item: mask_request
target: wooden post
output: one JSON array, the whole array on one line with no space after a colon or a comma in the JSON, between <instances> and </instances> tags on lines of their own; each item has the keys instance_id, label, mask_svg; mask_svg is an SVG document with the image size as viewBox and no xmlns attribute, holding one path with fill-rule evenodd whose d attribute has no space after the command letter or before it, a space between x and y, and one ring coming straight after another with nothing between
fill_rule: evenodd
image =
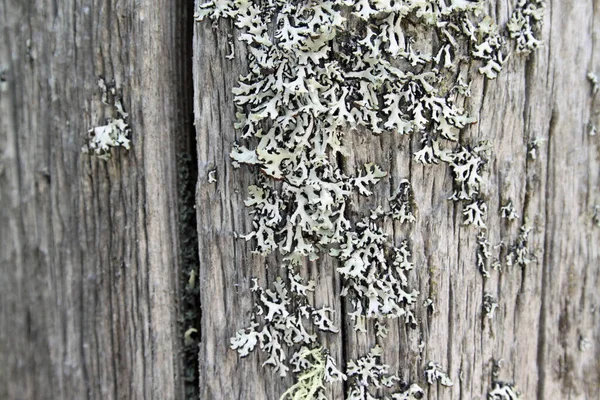
<instances>
[{"instance_id":1,"label":"wooden post","mask_svg":"<svg viewBox=\"0 0 600 400\"><path fill-rule=\"evenodd\" d=\"M19 1L10 0L0 3L0 68L3 74L0 86L0 393L1 399L163 399L182 398L180 343L182 339L178 322L179 253L177 193L177 151L190 129L190 47L186 32L191 22L191 5L184 1ZM100 76L121 95L131 129L131 150L115 149L109 162L81 152L89 129L104 124L110 110L101 101L101 90L96 83Z\"/></svg>"},{"instance_id":2,"label":"wooden post","mask_svg":"<svg viewBox=\"0 0 600 400\"><path fill-rule=\"evenodd\" d=\"M376 162L390 172L391 181L378 184L374 197L356 202L352 210L361 216L386 200L402 178L411 180L418 209L417 223L410 228L396 223L385 226L396 242L407 239L411 242L416 270L410 281L421 293L419 300L433 299L436 311L418 305L415 310L419 326L414 331L401 324L391 324L391 333L382 343L385 349L384 360L405 379L425 386L423 368L429 360L442 363L455 383L453 387L429 386L427 398L459 399L485 399L494 379L515 383L525 399L598 398L600 362L600 291L600 231L593 221L594 206L600 203L600 144L597 136L590 135L588 123L598 124L598 101L586 76L590 70L599 71L597 27L600 22L596 1L571 3L558 0L548 0L542 34L545 45L532 56L511 55L495 82L476 76L471 86L470 112L479 122L462 133L464 142L472 139L489 141L492 153L486 172L485 196L489 206L486 236L491 245L509 245L517 241L522 227L530 227L527 245L536 261L523 268L517 264L484 278L476 265L477 229L464 225L460 206L446 199L452 194L452 176L444 166L422 166L414 161L411 154L421 149L417 139L386 133L374 138L367 133L345 138L352 143L352 155L345 160L346 172L352 173L365 162ZM194 58L195 94L195 121L198 137L199 176L197 201L200 256L201 301L203 306L200 382L201 399L277 399L292 382L260 366L265 357L253 353L243 360L229 348L229 338L248 323L253 301L249 289L251 276L270 281L281 273L274 256L267 260L250 254L251 244L234 238L235 233L249 232L251 219L243 204L253 174L248 166L235 170L228 155L236 138L231 90L245 67L245 48L235 40L235 60L228 60L230 38L238 35L228 20L213 24L208 20L195 26ZM324 338L334 357L343 362L364 355L375 342L371 325L369 336L354 333L339 295L340 285L334 261L325 256L305 268L317 282L316 303L332 305L343 332ZM504 27L514 7L513 1L495 1L490 14ZM500 218L500 209L511 198L520 217L511 224ZM494 318L487 319L482 305L487 292L499 301ZM327 398L343 399L341 385L333 386ZM208 183L209 171L219 178L216 183ZM537 145L536 158L528 152Z\"/></svg>"}]
</instances>

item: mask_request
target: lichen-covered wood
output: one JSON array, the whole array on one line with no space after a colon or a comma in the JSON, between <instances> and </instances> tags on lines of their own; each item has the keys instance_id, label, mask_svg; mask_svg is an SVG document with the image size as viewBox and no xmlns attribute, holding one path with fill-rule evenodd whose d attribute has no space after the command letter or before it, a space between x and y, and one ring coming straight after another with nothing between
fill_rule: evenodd
<instances>
[{"instance_id":1,"label":"lichen-covered wood","mask_svg":"<svg viewBox=\"0 0 600 400\"><path fill-rule=\"evenodd\" d=\"M334 323L342 325L340 334L323 334L321 344L327 347L343 372L349 362L366 356L377 343L385 349L381 359L408 382L416 382L426 389L428 398L484 398L518 390L524 399L565 398L596 398L600 393L598 289L600 276L599 231L594 225L595 206L600 202L600 145L589 127L598 124L598 104L586 74L598 69L594 24L599 22L593 4L546 1L543 25L537 20L543 1L496 1L486 7L491 18L502 28L511 20L510 30L522 53L537 50L529 55L514 53L508 58L490 55L481 47L470 64L460 66L469 72L471 97L465 103L469 115L478 122L463 129L457 139L465 145L487 140L489 154L478 189L482 203L455 204L449 197L473 196L468 187L453 196L455 178L463 166L421 165L413 156L424 149L418 138L384 131L376 137L369 132L347 133L344 139L351 155L336 159L344 172L351 175L368 163L375 163L388 172L388 177L368 190L375 192L368 198L353 197L348 213L356 221L397 194L406 178L410 184L411 196L403 201L412 206L415 222L386 221L384 228L396 245L409 240L414 268L408 282L421 293L414 311L417 321L415 330L396 320L367 320L366 334L354 331L352 298L340 298L341 283L338 262L322 253L318 260L302 263L301 274L316 280L316 290L310 299L316 307L327 305L335 311ZM285 272L278 254L265 257L251 254L254 244L235 237L252 231L252 218L243 204L255 179L250 168L233 169L230 154L237 139L232 91L240 74L246 74L246 48L238 40L231 21L222 20L197 24L194 45L195 104L199 174L197 199L202 315L200 355L200 398L277 398L295 383L291 377L280 379L276 370L259 368L266 357L255 352L242 359L230 347L230 338L247 325L254 303L251 278L258 277L267 286ZM430 362L440 366L454 385L428 384L423 371ZM344 398L348 383L329 384L325 396L333 399ZM541 29L534 37L522 30ZM490 47L499 40L490 34ZM382 323L389 332L379 335ZM249 155L241 150L238 160Z\"/></svg>"},{"instance_id":2,"label":"lichen-covered wood","mask_svg":"<svg viewBox=\"0 0 600 400\"><path fill-rule=\"evenodd\" d=\"M191 128L191 99L186 88L191 78L188 32L191 8L183 1L28 1L8 0L0 3L0 391L1 399L163 399L182 398L180 343L182 339L178 322L178 273L177 151ZM118 147L111 150L109 161L82 152L90 129L105 125L114 110L102 101L103 89L98 86L99 77L116 92L128 117L130 149Z\"/></svg>"}]
</instances>

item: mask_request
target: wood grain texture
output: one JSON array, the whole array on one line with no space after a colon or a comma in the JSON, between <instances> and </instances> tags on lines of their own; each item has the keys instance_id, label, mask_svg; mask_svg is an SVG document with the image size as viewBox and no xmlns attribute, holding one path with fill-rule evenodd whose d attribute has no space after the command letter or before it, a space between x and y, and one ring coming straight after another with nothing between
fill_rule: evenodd
<instances>
[{"instance_id":1,"label":"wood grain texture","mask_svg":"<svg viewBox=\"0 0 600 400\"><path fill-rule=\"evenodd\" d=\"M189 50L184 50L183 26L189 19L187 2L98 0L31 1L1 0L0 5L0 68L4 70L0 99L0 353L0 399L168 399L181 397L179 349L180 336L177 324L178 267L176 153L179 135L187 135L186 114L190 112L184 77ZM88 129L104 124L107 109L101 102L97 80L99 75L119 86L132 130L132 150L116 150L112 159L106 162L81 152Z\"/></svg>"},{"instance_id":2,"label":"wood grain texture","mask_svg":"<svg viewBox=\"0 0 600 400\"><path fill-rule=\"evenodd\" d=\"M462 133L461 141L489 140L492 150L483 190L488 206L488 237L491 244L513 243L526 219L532 226L528 244L537 261L525 268L511 266L485 280L476 266L477 229L463 226L460 205L446 200L452 193L452 176L445 166L422 166L412 161L411 153L419 149L417 140L385 134L378 138L359 134L349 137L354 154L344 162L349 173L366 161L374 161L390 171L390 180L379 184L374 197L355 201L351 212L362 215L377 204L382 204L403 177L412 182L418 208L417 223L411 228L390 223L386 227L396 243L407 238L411 243L416 270L411 279L421 293L420 302L430 297L435 300L435 313L417 306L418 327L414 331L399 325L391 326L391 334L384 341L385 359L404 378L424 385L423 366L430 360L446 366L455 384L452 388L429 386L426 399L485 399L493 379L514 382L526 399L600 399L600 229L592 224L593 206L600 203L600 137L588 135L588 122L598 123L598 100L593 97L586 75L589 70L600 72L598 35L600 0L572 1L548 0L543 30L544 47L529 58L513 55L495 82L476 76L471 87L473 95L466 105L479 122ZM198 210L201 298L203 309L200 355L200 387L202 399L276 399L291 383L260 367L261 357L253 354L244 360L228 348L230 337L247 323L253 300L248 289L250 276L273 279L279 272L264 268L265 260L250 254L250 245L233 237L235 232L247 232L250 218L242 203L253 174L246 167L234 171L228 155L235 138L231 89L245 66L245 50L237 43L235 61L226 60L228 35L236 35L228 21L221 21L213 29L209 22L196 25L194 45L195 111L199 155ZM333 261L326 258L306 267L313 277L320 276L315 302L333 306L337 317L346 306L339 300L339 282ZM343 317L343 334L326 338L336 358L344 361L364 355L373 342L373 325L368 336L352 332L350 323ZM490 4L490 14L503 25L515 7L512 1L500 0ZM484 292L496 296L500 305L493 320L484 319L482 304ZM499 207L512 198L521 219L509 224L500 218ZM526 157L530 141L542 138L536 160ZM591 348L584 352L578 350L581 337L591 341ZM218 182L208 185L208 171L217 170ZM335 387L328 398L343 399L341 388ZM493 364L501 360L501 367L495 378ZM426 343L422 354L417 350L421 339ZM476 65L466 66L475 77Z\"/></svg>"}]
</instances>

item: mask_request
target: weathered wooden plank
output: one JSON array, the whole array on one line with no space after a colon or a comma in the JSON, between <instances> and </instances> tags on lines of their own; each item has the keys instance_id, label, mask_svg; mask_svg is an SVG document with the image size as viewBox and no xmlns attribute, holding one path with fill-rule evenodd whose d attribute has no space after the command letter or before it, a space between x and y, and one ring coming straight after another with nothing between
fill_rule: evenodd
<instances>
[{"instance_id":1,"label":"weathered wooden plank","mask_svg":"<svg viewBox=\"0 0 600 400\"><path fill-rule=\"evenodd\" d=\"M0 3L1 36L0 63L4 75L0 95L0 241L0 399L48 399L181 398L179 348L180 336L177 321L178 288L177 181L176 160L179 136L188 135L189 89L185 63L185 29L189 16L185 2L81 1L41 1L25 2L8 0ZM100 102L99 75L118 86L132 131L132 150L114 150L112 159L107 162L81 152L89 129L104 124L109 109Z\"/></svg>"},{"instance_id":2,"label":"weathered wooden plank","mask_svg":"<svg viewBox=\"0 0 600 400\"><path fill-rule=\"evenodd\" d=\"M365 162L374 161L390 171L390 180L379 184L374 197L356 201L351 212L361 216L387 199L402 178L411 180L418 209L417 223L410 227L396 223L385 226L396 242L409 239L417 272L410 278L421 293L415 313L419 323L414 331L401 324L391 324L388 338L380 341L386 350L384 360L398 370L401 377L424 384L423 367L429 361L441 362L456 384L452 388L429 386L427 399L484 399L494 380L514 382L526 399L568 398L573 399L599 398L600 392L598 289L600 282L599 231L591 219L598 202L600 159L598 136L589 136L588 122L597 123L598 110L585 74L590 70L598 70L598 1L572 3L548 0L542 36L546 45L529 57L513 55L495 82L477 76L475 64L470 66L472 96L466 105L479 122L462 133L462 143L489 140L491 151L483 193L488 205L488 228L485 233L492 246L492 260L506 256L506 247L516 242L522 226L531 226L527 244L536 260L526 267L504 266L502 273L492 270L486 280L476 266L477 229L462 225L461 206L445 199L452 194L452 176L445 166L423 166L412 161L411 153L420 149L417 140L384 134L377 138L362 133L345 137L354 154L343 162L347 172L353 172ZM254 354L244 361L228 348L229 338L247 322L252 303L248 280L252 276L264 277L265 260L249 254L251 247L232 236L249 228L250 217L243 207L245 189L253 177L247 168L233 170L228 154L235 139L231 89L244 67L245 52L236 41L235 61L226 60L229 37L236 34L228 23L221 20L213 29L207 21L196 27L194 50L195 106L200 168L198 198L203 316L201 351L201 398L277 398L290 383L259 367L260 357ZM351 323L342 317L345 328L342 334L327 341L335 347L335 355L344 361L364 355L373 342L372 323L369 336L352 332ZM325 260L312 267L321 274L315 301L332 305L338 311L343 309L333 260ZM504 25L514 8L513 2L497 1L490 5L490 15ZM486 292L498 299L498 308L492 320L485 317L482 303ZM499 209L511 199L520 218L510 223L500 217ZM536 160L527 155L532 142L540 138ZM207 173L215 168L219 179L215 185L207 184ZM435 312L419 306L427 297L435 300ZM579 350L584 338L592 345L588 350ZM422 340L426 344L421 354L418 347ZM269 270L268 276L274 278L278 272ZM344 398L336 391L331 398Z\"/></svg>"}]
</instances>

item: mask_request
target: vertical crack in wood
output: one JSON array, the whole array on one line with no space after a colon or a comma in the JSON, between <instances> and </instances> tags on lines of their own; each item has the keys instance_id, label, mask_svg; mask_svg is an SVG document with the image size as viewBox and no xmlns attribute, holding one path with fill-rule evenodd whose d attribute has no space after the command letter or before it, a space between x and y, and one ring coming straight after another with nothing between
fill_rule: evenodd
<instances>
[{"instance_id":1,"label":"vertical crack in wood","mask_svg":"<svg viewBox=\"0 0 600 400\"><path fill-rule=\"evenodd\" d=\"M181 48L177 49L180 62L179 67L182 79L178 82L180 86L179 90L182 95L178 109L180 122L183 126L181 136L178 140L177 160L179 224L179 254L181 266L180 273L180 331L182 353L181 357L183 380L183 398L187 400L197 400L199 396L199 357L198 346L200 339L201 309L199 289L199 257L197 217L195 205L196 187L198 180L198 162L196 138L196 131L193 121L193 93L192 76L193 62L192 56L193 46L193 17L194 7L193 2L179 0L176 6L181 8L179 21L175 24L179 30Z\"/></svg>"}]
</instances>

